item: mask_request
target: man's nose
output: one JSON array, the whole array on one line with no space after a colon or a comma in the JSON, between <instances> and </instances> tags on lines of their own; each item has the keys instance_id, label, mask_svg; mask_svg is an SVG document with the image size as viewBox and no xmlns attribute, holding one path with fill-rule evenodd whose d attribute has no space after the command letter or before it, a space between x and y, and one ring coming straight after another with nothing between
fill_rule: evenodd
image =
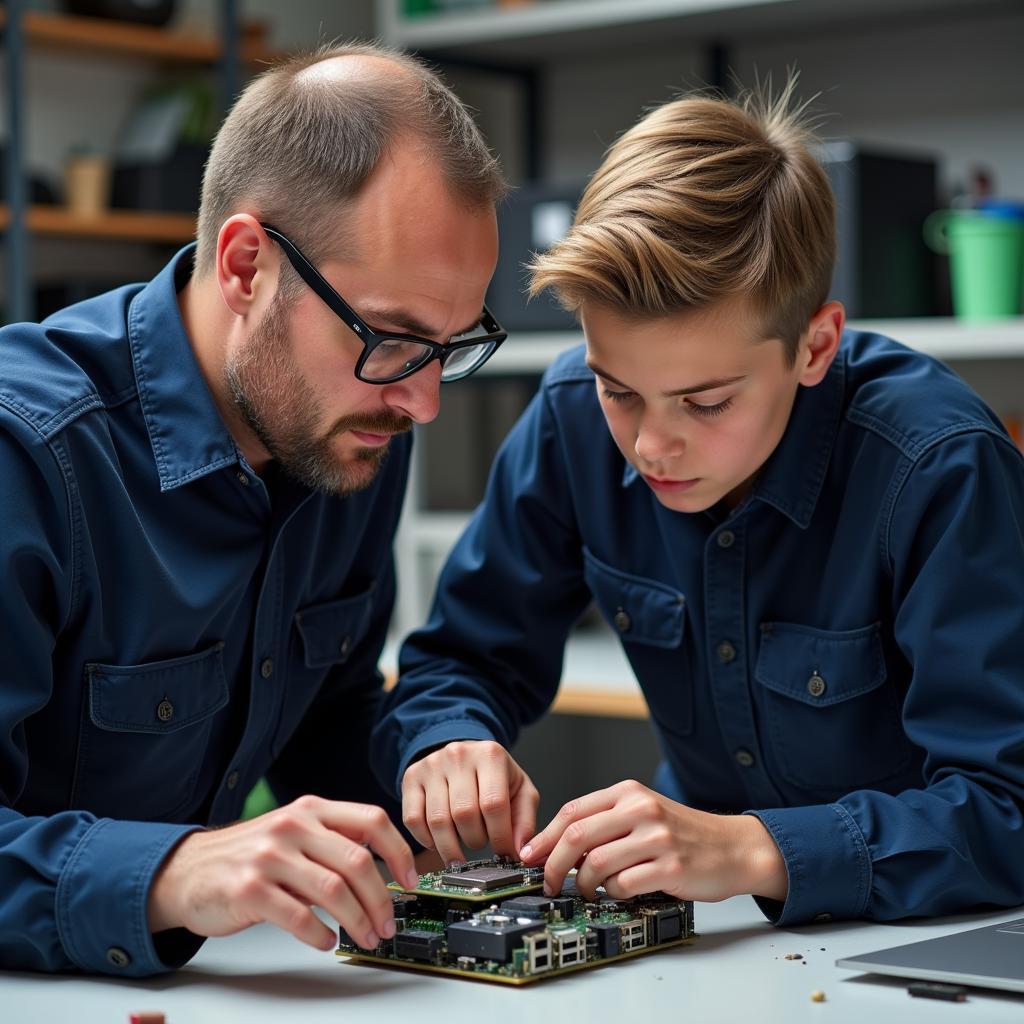
<instances>
[{"instance_id":1,"label":"man's nose","mask_svg":"<svg viewBox=\"0 0 1024 1024\"><path fill-rule=\"evenodd\" d=\"M402 380L384 386L382 396L386 404L394 411L410 418L416 423L426 423L432 421L438 415L440 399L441 363L435 360L421 370Z\"/></svg>"}]
</instances>

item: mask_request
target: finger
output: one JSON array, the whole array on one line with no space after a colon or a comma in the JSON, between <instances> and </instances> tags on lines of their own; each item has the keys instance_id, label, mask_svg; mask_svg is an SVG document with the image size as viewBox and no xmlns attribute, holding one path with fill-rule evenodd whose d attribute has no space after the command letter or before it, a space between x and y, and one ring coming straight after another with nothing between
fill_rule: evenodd
<instances>
[{"instance_id":1,"label":"finger","mask_svg":"<svg viewBox=\"0 0 1024 1024\"><path fill-rule=\"evenodd\" d=\"M452 820L449 798L448 780L444 775L428 780L425 785L425 816L433 847L446 865L456 861L462 862L466 860L459 842L455 826Z\"/></svg>"},{"instance_id":2,"label":"finger","mask_svg":"<svg viewBox=\"0 0 1024 1024\"><path fill-rule=\"evenodd\" d=\"M335 947L338 938L316 915L307 904L278 885L268 882L262 890L258 898L253 901L251 911L257 919L266 921L287 932L306 944L318 949L327 951Z\"/></svg>"},{"instance_id":3,"label":"finger","mask_svg":"<svg viewBox=\"0 0 1024 1024\"><path fill-rule=\"evenodd\" d=\"M578 817L569 823L548 857L545 867L545 892L560 892L565 877L571 868L579 863L586 854L588 861L595 850L609 843L629 835L633 829L635 822L629 813L621 808L604 810L587 817ZM577 888L581 883L577 877Z\"/></svg>"},{"instance_id":4,"label":"finger","mask_svg":"<svg viewBox=\"0 0 1024 1024\"><path fill-rule=\"evenodd\" d=\"M487 831L481 811L477 775L475 767L467 766L448 774L448 794L451 819L454 823L460 838L471 849L480 849L487 844Z\"/></svg>"},{"instance_id":5,"label":"finger","mask_svg":"<svg viewBox=\"0 0 1024 1024\"><path fill-rule=\"evenodd\" d=\"M539 792L525 773L521 773L520 786L512 793L511 808L511 816L514 839L513 844L513 849L518 852L536 831L536 813L539 802Z\"/></svg>"},{"instance_id":6,"label":"finger","mask_svg":"<svg viewBox=\"0 0 1024 1024\"><path fill-rule=\"evenodd\" d=\"M325 801L326 809L320 819L327 827L357 844L365 844L383 859L393 878L408 887L414 887L418 879L410 848L382 808L373 805L330 801Z\"/></svg>"},{"instance_id":7,"label":"finger","mask_svg":"<svg viewBox=\"0 0 1024 1024\"><path fill-rule=\"evenodd\" d=\"M509 756L503 749L495 747L494 753L484 758L477 768L477 782L479 806L486 834L495 853L502 855L513 855L518 848L514 846L513 839L509 768L510 764Z\"/></svg>"},{"instance_id":8,"label":"finger","mask_svg":"<svg viewBox=\"0 0 1024 1024\"><path fill-rule=\"evenodd\" d=\"M417 841L426 849L433 849L433 841L426 823L425 810L425 795L423 787L419 782L409 780L407 772L402 787L402 797L403 819L405 826Z\"/></svg>"},{"instance_id":9,"label":"finger","mask_svg":"<svg viewBox=\"0 0 1024 1024\"><path fill-rule=\"evenodd\" d=\"M664 871L659 869L657 861L649 861L644 863L633 865L617 873L609 875L604 882L604 887L607 893L617 899L625 899L635 896L679 887L682 880L678 877L669 877Z\"/></svg>"},{"instance_id":10,"label":"finger","mask_svg":"<svg viewBox=\"0 0 1024 1024\"><path fill-rule=\"evenodd\" d=\"M345 840L348 848L342 852L338 880L330 882L330 893L338 899L342 912L350 916L357 931L348 933L368 948L375 946L379 937L390 938L395 934L394 911L392 897L376 869L372 856L366 848ZM365 937L365 941L359 939L360 934ZM340 916L338 922L345 923Z\"/></svg>"},{"instance_id":11,"label":"finger","mask_svg":"<svg viewBox=\"0 0 1024 1024\"><path fill-rule=\"evenodd\" d=\"M587 899L594 899L596 887L604 885L607 892L607 880L612 877L637 865L647 863L650 859L649 846L639 840L633 833L623 838L592 847L579 865L576 877L576 890Z\"/></svg>"},{"instance_id":12,"label":"finger","mask_svg":"<svg viewBox=\"0 0 1024 1024\"><path fill-rule=\"evenodd\" d=\"M520 852L521 859L528 863L538 863L548 856L569 825L578 819L602 812L615 805L615 796L609 788L586 795L565 804L541 833L532 838Z\"/></svg>"}]
</instances>

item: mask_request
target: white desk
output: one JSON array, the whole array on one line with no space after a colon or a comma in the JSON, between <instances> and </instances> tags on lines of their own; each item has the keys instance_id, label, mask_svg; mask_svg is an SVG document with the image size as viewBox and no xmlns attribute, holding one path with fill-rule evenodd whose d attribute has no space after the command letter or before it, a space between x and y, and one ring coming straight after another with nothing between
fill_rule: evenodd
<instances>
[{"instance_id":1,"label":"white desk","mask_svg":"<svg viewBox=\"0 0 1024 1024\"><path fill-rule=\"evenodd\" d=\"M346 1024L357 1022L473 1024L616 1022L620 1024L767 1024L815 1021L844 1024L968 1021L987 1024L1024 1020L1024 996L972 990L966 1005L910 997L899 979L856 974L833 966L837 958L1021 915L1023 911L885 926L856 922L783 930L769 927L750 898L738 897L718 905L696 904L695 919L701 938L691 945L519 988L337 962L333 954L321 954L264 925L231 938L208 941L193 962L175 975L137 982L0 972L0 1021L7 1024L125 1024L131 1010L162 1009L169 1024ZM827 993L825 1004L811 1003L810 993L817 988ZM790 952L803 954L803 960L783 959Z\"/></svg>"}]
</instances>

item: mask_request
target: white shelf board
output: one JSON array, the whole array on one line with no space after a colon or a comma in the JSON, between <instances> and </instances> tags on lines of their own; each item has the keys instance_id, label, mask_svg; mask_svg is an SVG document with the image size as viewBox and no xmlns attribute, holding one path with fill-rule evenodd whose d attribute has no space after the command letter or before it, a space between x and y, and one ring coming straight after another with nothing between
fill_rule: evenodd
<instances>
[{"instance_id":1,"label":"white shelf board","mask_svg":"<svg viewBox=\"0 0 1024 1024\"><path fill-rule=\"evenodd\" d=\"M1024 357L1024 316L993 320L966 321L952 317L851 320L848 327L884 334L911 347L944 360L1005 358L1010 359ZM541 373L558 355L584 341L581 331L560 332L512 333L499 351L479 372L494 375L522 373Z\"/></svg>"},{"instance_id":2,"label":"white shelf board","mask_svg":"<svg viewBox=\"0 0 1024 1024\"><path fill-rule=\"evenodd\" d=\"M387 41L405 48L445 54L534 62L541 58L558 59L572 52L617 50L687 38L699 42L722 35L745 36L756 33L784 33L789 29L862 24L867 17L882 25L894 17L925 15L933 18L945 12L1007 5L1008 0L860 0L853 6L846 0L544 0L512 5L495 4L414 16L401 15L400 0L378 0L378 22Z\"/></svg>"}]
</instances>

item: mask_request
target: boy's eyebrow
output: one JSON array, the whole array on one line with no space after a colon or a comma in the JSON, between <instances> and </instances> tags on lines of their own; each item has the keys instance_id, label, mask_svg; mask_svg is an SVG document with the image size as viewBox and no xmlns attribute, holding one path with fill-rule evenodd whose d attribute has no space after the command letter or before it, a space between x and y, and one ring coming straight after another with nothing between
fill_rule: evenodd
<instances>
[{"instance_id":1,"label":"boy's eyebrow","mask_svg":"<svg viewBox=\"0 0 1024 1024\"><path fill-rule=\"evenodd\" d=\"M690 387L672 390L663 393L665 397L673 397L697 393L727 386L741 381L746 378L742 375L728 378L715 378ZM627 390L632 390L631 388L594 364L588 361L587 365L598 376Z\"/></svg>"}]
</instances>

